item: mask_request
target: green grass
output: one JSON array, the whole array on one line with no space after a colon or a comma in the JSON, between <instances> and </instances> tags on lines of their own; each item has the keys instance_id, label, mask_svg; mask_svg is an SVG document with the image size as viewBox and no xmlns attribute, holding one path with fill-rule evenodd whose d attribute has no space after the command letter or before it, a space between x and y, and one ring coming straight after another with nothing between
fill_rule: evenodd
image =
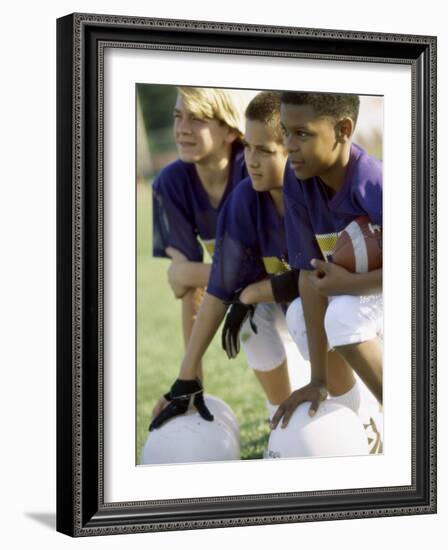
<instances>
[{"instance_id":1,"label":"green grass","mask_svg":"<svg viewBox=\"0 0 448 550\"><path fill-rule=\"evenodd\" d=\"M141 450L146 439L151 410L157 399L167 391L177 376L184 350L181 331L180 302L173 297L166 280L168 260L152 258L152 237L151 198L149 185L139 185L137 192L137 437L136 462L139 463ZM242 459L261 458L269 437L264 395L253 373L246 365L243 352L235 360L229 361L220 347L220 330L207 351L203 362L206 392L221 398L232 408L237 417L240 426Z\"/></svg>"}]
</instances>

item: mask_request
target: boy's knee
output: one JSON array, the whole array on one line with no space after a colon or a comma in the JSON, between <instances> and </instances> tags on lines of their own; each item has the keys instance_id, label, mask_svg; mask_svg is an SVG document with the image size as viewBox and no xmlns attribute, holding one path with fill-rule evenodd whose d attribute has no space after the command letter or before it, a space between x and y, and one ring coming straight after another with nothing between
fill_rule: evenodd
<instances>
[{"instance_id":1,"label":"boy's knee","mask_svg":"<svg viewBox=\"0 0 448 550\"><path fill-rule=\"evenodd\" d=\"M286 320L288 329L294 340L296 340L296 335L304 330L304 319L303 308L302 303L300 298L296 298L289 306L286 313Z\"/></svg>"},{"instance_id":2,"label":"boy's knee","mask_svg":"<svg viewBox=\"0 0 448 550\"><path fill-rule=\"evenodd\" d=\"M360 307L360 301L358 296L343 295L334 297L330 300L326 311L324 323L325 323L325 329L330 348L334 348L340 346L358 343L366 339L366 335L367 329L365 320L361 314Z\"/></svg>"},{"instance_id":3,"label":"boy's knee","mask_svg":"<svg viewBox=\"0 0 448 550\"><path fill-rule=\"evenodd\" d=\"M263 372L273 371L284 362L286 357L285 350L281 337L277 329L275 321L275 309L279 307L270 303L265 303L257 305L253 319L254 324L257 326L257 334L252 329L248 318L241 327L240 338L241 345L245 353L247 361L249 367L256 371Z\"/></svg>"},{"instance_id":4,"label":"boy's knee","mask_svg":"<svg viewBox=\"0 0 448 550\"><path fill-rule=\"evenodd\" d=\"M309 361L309 354L307 336L306 328L303 310L302 302L300 298L296 298L289 306L286 313L286 319L288 330L304 359Z\"/></svg>"}]
</instances>

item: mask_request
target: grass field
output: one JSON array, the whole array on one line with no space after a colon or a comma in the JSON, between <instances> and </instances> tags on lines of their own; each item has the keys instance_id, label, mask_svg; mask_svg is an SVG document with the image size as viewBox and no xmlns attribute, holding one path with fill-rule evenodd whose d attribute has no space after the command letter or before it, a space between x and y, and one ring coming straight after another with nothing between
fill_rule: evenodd
<instances>
[{"instance_id":1,"label":"grass field","mask_svg":"<svg viewBox=\"0 0 448 550\"><path fill-rule=\"evenodd\" d=\"M140 463L140 454L147 436L151 410L157 399L167 391L177 376L183 353L180 313L180 303L173 296L166 280L168 260L152 258L152 235L151 196L149 184L139 184L137 191L137 436L136 463ZM243 352L235 360L229 361L220 347L220 331L219 330L203 361L206 392L219 397L229 404L238 418L241 436L241 459L261 458L269 437L264 395L253 373L246 365Z\"/></svg>"}]
</instances>

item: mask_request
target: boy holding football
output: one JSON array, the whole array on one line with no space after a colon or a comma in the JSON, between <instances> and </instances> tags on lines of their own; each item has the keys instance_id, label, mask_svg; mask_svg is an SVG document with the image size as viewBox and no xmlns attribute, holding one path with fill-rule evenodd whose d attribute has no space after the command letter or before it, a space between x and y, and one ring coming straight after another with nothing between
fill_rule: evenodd
<instances>
[{"instance_id":1,"label":"boy holding football","mask_svg":"<svg viewBox=\"0 0 448 550\"><path fill-rule=\"evenodd\" d=\"M311 380L308 385L294 392L279 408L272 421L274 429L283 417L282 426L286 426L297 405L307 401L311 402L310 415L315 414L320 402L327 397L328 388L327 363L328 349L338 350L378 400L382 404L382 347L378 336L381 332L382 312L382 268L366 273L352 273L329 261L338 236L351 221L366 214L374 224L382 225L382 164L351 142L359 110L359 96L344 94L286 92L282 95L281 116L285 144L295 177L286 175L284 185L285 217L289 262L292 267L300 270L299 285L300 297L290 305L287 315L289 328L305 357L309 357L311 365Z\"/></svg>"},{"instance_id":2,"label":"boy holding football","mask_svg":"<svg viewBox=\"0 0 448 550\"><path fill-rule=\"evenodd\" d=\"M284 230L282 189L284 173L291 170L287 164L287 153L283 145L280 127L280 95L273 92L262 92L251 101L246 111L246 130L244 138L245 160L250 177L242 181L228 198L220 214L212 267L206 293L200 308L180 371L179 377L164 398L158 402L153 412L154 419L149 429L158 428L168 419L185 412L192 403L206 420L213 418L204 404L200 374L196 368L226 314L229 302L233 302L228 312L223 332L223 346L229 357L235 357L239 350L240 330L243 335L241 340L249 365L254 371L265 393L271 418L278 405L291 394L283 337L287 332L284 313L280 305L273 302L288 302L298 295L297 273L292 272L286 262L286 240ZM331 373L336 372L335 381L329 389L335 394L344 394L353 387L354 381L351 370L341 358L332 352L330 362L332 366ZM255 309L251 303L258 303Z\"/></svg>"}]
</instances>

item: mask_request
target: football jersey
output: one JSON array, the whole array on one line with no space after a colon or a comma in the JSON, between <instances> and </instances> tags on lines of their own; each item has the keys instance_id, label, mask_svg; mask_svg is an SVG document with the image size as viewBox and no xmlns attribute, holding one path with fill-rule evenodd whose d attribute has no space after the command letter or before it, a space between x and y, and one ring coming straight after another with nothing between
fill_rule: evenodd
<instances>
[{"instance_id":1,"label":"football jersey","mask_svg":"<svg viewBox=\"0 0 448 550\"><path fill-rule=\"evenodd\" d=\"M287 262L286 241L283 217L279 215L269 192L258 192L253 189L250 178L245 178L228 198L219 217L215 250L208 284L207 292L224 301L232 300L235 292L254 282L265 278L269 275L281 273L289 269Z\"/></svg>"},{"instance_id":2,"label":"football jersey","mask_svg":"<svg viewBox=\"0 0 448 550\"><path fill-rule=\"evenodd\" d=\"M382 162L372 157L357 145L352 143L349 162L344 183L336 194L318 177L313 177L303 181L297 179L291 171L286 172L284 181L285 223L289 262L292 268L312 270L310 262L313 258L330 261L338 236L351 221L361 215L367 215L373 223L382 227Z\"/></svg>"},{"instance_id":3,"label":"football jersey","mask_svg":"<svg viewBox=\"0 0 448 550\"><path fill-rule=\"evenodd\" d=\"M212 256L214 245L218 215L227 197L239 182L247 176L247 172L244 161L243 145L238 142L233 147L228 180L223 196L217 208L211 205L208 195L198 176L195 165L178 159L163 169L153 183L153 257L168 257L165 251L167 247L172 247L180 251L191 261L203 261L203 246Z\"/></svg>"}]
</instances>

